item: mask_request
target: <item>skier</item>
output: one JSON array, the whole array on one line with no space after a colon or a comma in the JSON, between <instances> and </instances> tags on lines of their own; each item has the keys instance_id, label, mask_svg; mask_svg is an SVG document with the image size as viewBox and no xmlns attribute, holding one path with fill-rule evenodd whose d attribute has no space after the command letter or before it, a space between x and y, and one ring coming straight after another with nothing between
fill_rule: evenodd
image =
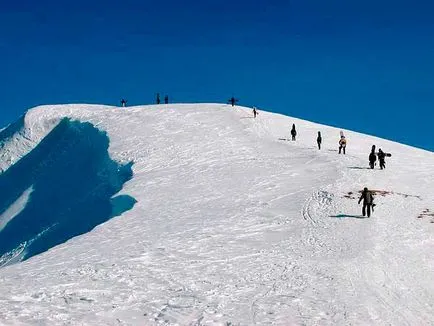
<instances>
[{"instance_id":1,"label":"skier","mask_svg":"<svg viewBox=\"0 0 434 326\"><path fill-rule=\"evenodd\" d=\"M158 93L157 92L156 99L156 104L160 104L161 102L160 98L160 94Z\"/></svg>"},{"instance_id":2,"label":"skier","mask_svg":"<svg viewBox=\"0 0 434 326\"><path fill-rule=\"evenodd\" d=\"M340 139L339 142L339 154L341 154L341 149L343 152L343 154L346 154L345 150L347 141L346 140L345 136L342 134Z\"/></svg>"},{"instance_id":3,"label":"skier","mask_svg":"<svg viewBox=\"0 0 434 326\"><path fill-rule=\"evenodd\" d=\"M319 130L318 133L317 140L318 148L321 149L321 144L322 140L321 133Z\"/></svg>"},{"instance_id":4,"label":"skier","mask_svg":"<svg viewBox=\"0 0 434 326\"><path fill-rule=\"evenodd\" d=\"M166 104L168 104L169 100L168 96L167 94L164 98L165 105Z\"/></svg>"},{"instance_id":5,"label":"skier","mask_svg":"<svg viewBox=\"0 0 434 326\"><path fill-rule=\"evenodd\" d=\"M233 97L233 96L228 100L228 104L229 102L232 106L233 107L239 100Z\"/></svg>"},{"instance_id":6,"label":"skier","mask_svg":"<svg viewBox=\"0 0 434 326\"><path fill-rule=\"evenodd\" d=\"M373 145L371 151L371 152L369 156L369 165L371 169L374 169L375 164L377 157L376 158L375 147L376 149L375 145Z\"/></svg>"},{"instance_id":7,"label":"skier","mask_svg":"<svg viewBox=\"0 0 434 326\"><path fill-rule=\"evenodd\" d=\"M295 128L295 124L293 124L292 127L291 131L292 141L295 141L296 139L296 135L297 133Z\"/></svg>"},{"instance_id":8,"label":"skier","mask_svg":"<svg viewBox=\"0 0 434 326\"><path fill-rule=\"evenodd\" d=\"M126 107L127 100L123 99L121 99L121 105L122 107Z\"/></svg>"},{"instance_id":9,"label":"skier","mask_svg":"<svg viewBox=\"0 0 434 326\"><path fill-rule=\"evenodd\" d=\"M257 113L258 115L255 105L253 108L253 113L255 119L257 115Z\"/></svg>"},{"instance_id":10,"label":"skier","mask_svg":"<svg viewBox=\"0 0 434 326\"><path fill-rule=\"evenodd\" d=\"M385 169L385 160L386 154L380 149L382 148L380 148L377 155L378 155L379 163L380 165L380 169Z\"/></svg>"},{"instance_id":11,"label":"skier","mask_svg":"<svg viewBox=\"0 0 434 326\"><path fill-rule=\"evenodd\" d=\"M367 216L370 217L371 213L371 206L373 211L374 204L373 203L373 199L374 199L371 191L369 191L367 187L365 187L362 192L361 196L359 199L358 203L359 205L363 198L363 200L362 215L365 216L367 212Z\"/></svg>"}]
</instances>

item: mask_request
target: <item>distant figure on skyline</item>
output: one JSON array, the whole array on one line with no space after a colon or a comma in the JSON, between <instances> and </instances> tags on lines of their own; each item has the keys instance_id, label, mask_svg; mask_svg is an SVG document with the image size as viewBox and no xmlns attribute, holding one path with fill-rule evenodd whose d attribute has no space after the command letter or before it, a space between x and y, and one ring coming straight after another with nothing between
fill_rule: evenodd
<instances>
[{"instance_id":1,"label":"distant figure on skyline","mask_svg":"<svg viewBox=\"0 0 434 326\"><path fill-rule=\"evenodd\" d=\"M169 99L168 95L165 95L164 100L165 104L168 104L169 103Z\"/></svg>"},{"instance_id":2,"label":"distant figure on skyline","mask_svg":"<svg viewBox=\"0 0 434 326\"><path fill-rule=\"evenodd\" d=\"M295 141L296 139L297 132L296 131L295 124L293 124L292 127L291 131L292 141Z\"/></svg>"},{"instance_id":3,"label":"distant figure on skyline","mask_svg":"<svg viewBox=\"0 0 434 326\"><path fill-rule=\"evenodd\" d=\"M228 101L228 103L230 103L232 107L236 104L234 103L237 103L239 100L235 98L232 96Z\"/></svg>"},{"instance_id":4,"label":"distant figure on skyline","mask_svg":"<svg viewBox=\"0 0 434 326\"><path fill-rule=\"evenodd\" d=\"M161 102L160 98L160 94L158 93L157 92L156 99L156 104L160 104Z\"/></svg>"},{"instance_id":5,"label":"distant figure on skyline","mask_svg":"<svg viewBox=\"0 0 434 326\"><path fill-rule=\"evenodd\" d=\"M321 133L322 132L318 131L317 142L319 151L321 148L322 138Z\"/></svg>"},{"instance_id":6,"label":"distant figure on skyline","mask_svg":"<svg viewBox=\"0 0 434 326\"><path fill-rule=\"evenodd\" d=\"M257 115L257 113L258 115L255 105L253 108L253 113L255 119Z\"/></svg>"},{"instance_id":7,"label":"distant figure on skyline","mask_svg":"<svg viewBox=\"0 0 434 326\"><path fill-rule=\"evenodd\" d=\"M123 99L121 99L121 105L122 107L126 107L127 100Z\"/></svg>"}]
</instances>

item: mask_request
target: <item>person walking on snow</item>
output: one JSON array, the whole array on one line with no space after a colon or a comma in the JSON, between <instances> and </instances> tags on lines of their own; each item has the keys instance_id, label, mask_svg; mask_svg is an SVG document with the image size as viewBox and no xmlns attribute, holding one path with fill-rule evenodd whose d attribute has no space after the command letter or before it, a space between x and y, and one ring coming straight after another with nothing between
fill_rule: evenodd
<instances>
[{"instance_id":1,"label":"person walking on snow","mask_svg":"<svg viewBox=\"0 0 434 326\"><path fill-rule=\"evenodd\" d=\"M160 98L160 94L158 93L157 92L156 99L156 104L160 104L161 102Z\"/></svg>"},{"instance_id":2,"label":"person walking on snow","mask_svg":"<svg viewBox=\"0 0 434 326\"><path fill-rule=\"evenodd\" d=\"M374 169L375 164L377 157L376 158L375 147L376 149L375 145L373 145L371 151L371 152L369 156L369 165L371 169Z\"/></svg>"},{"instance_id":3,"label":"person walking on snow","mask_svg":"<svg viewBox=\"0 0 434 326\"><path fill-rule=\"evenodd\" d=\"M121 105L122 107L126 107L127 100L123 99L121 99Z\"/></svg>"},{"instance_id":4,"label":"person walking on snow","mask_svg":"<svg viewBox=\"0 0 434 326\"><path fill-rule=\"evenodd\" d=\"M292 141L295 141L296 139L296 137L297 133L295 128L295 124L293 124L292 127L291 131Z\"/></svg>"},{"instance_id":5,"label":"person walking on snow","mask_svg":"<svg viewBox=\"0 0 434 326\"><path fill-rule=\"evenodd\" d=\"M374 199L371 191L369 191L367 187L365 187L362 192L360 199L359 197L358 205L363 199L362 215L365 216L367 212L367 216L370 217L371 213L371 207L373 211L374 204L373 203L373 199Z\"/></svg>"},{"instance_id":6,"label":"person walking on snow","mask_svg":"<svg viewBox=\"0 0 434 326\"><path fill-rule=\"evenodd\" d=\"M255 105L253 108L253 113L255 119L257 115L257 113L258 115Z\"/></svg>"},{"instance_id":7,"label":"person walking on snow","mask_svg":"<svg viewBox=\"0 0 434 326\"><path fill-rule=\"evenodd\" d=\"M340 155L342 150L344 155L345 154L347 153L345 151L346 147L346 143L347 143L346 139L344 135L341 135L341 137L339 141L339 153Z\"/></svg>"},{"instance_id":8,"label":"person walking on snow","mask_svg":"<svg viewBox=\"0 0 434 326\"><path fill-rule=\"evenodd\" d=\"M318 133L317 140L318 148L321 149L321 144L322 140L321 133L319 130Z\"/></svg>"},{"instance_id":9,"label":"person walking on snow","mask_svg":"<svg viewBox=\"0 0 434 326\"><path fill-rule=\"evenodd\" d=\"M381 149L381 147L378 152L378 160L379 158L380 169L385 169L385 159L386 155Z\"/></svg>"}]
</instances>

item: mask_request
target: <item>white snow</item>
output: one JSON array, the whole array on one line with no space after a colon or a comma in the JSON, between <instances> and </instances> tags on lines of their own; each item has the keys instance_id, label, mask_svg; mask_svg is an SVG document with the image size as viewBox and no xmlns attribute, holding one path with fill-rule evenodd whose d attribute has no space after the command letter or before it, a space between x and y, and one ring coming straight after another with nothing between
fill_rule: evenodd
<instances>
[{"instance_id":1,"label":"white snow","mask_svg":"<svg viewBox=\"0 0 434 326\"><path fill-rule=\"evenodd\" d=\"M111 157L120 162L134 161L134 175L121 192L135 198L137 202L133 209L99 226L93 230L26 261L0 269L0 325L434 325L434 194L434 153L343 129L348 142L346 155L337 155L339 129L263 111L254 120L250 109L218 104L173 104L122 108L88 105L43 106L30 110L25 116L23 129L6 142L1 150L1 169L5 170L38 144L63 117L90 122L109 134ZM361 207L357 205L358 191L364 187L392 192L383 196L377 195L375 213L369 218L359 218ZM386 170L368 170L368 155L373 144L392 154L386 161ZM288 137L293 122L298 130L297 142L281 140ZM316 148L316 135L320 130L323 137L322 150Z\"/></svg>"},{"instance_id":2,"label":"white snow","mask_svg":"<svg viewBox=\"0 0 434 326\"><path fill-rule=\"evenodd\" d=\"M23 193L14 203L10 205L6 211L2 214L0 214L0 233L6 225L25 208L27 203L28 203L30 196L33 191L33 187L30 187L30 188L23 192Z\"/></svg>"}]
</instances>

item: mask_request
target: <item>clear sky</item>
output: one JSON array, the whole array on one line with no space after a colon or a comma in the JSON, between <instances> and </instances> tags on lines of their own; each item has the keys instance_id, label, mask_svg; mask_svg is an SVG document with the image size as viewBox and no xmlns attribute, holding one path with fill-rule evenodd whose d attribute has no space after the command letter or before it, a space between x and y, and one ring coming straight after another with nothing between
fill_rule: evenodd
<instances>
[{"instance_id":1,"label":"clear sky","mask_svg":"<svg viewBox=\"0 0 434 326\"><path fill-rule=\"evenodd\" d=\"M129 106L152 103L156 93L167 94L175 102L224 102L233 95L240 99L240 105L253 106L309 120L371 134L434 151L434 1L347 0L233 1L204 0L184 1L111 0L99 1L17 0L2 2L0 6L0 126L14 121L28 108L41 104L66 103L97 103L118 105L121 98L127 98Z\"/></svg>"}]
</instances>

